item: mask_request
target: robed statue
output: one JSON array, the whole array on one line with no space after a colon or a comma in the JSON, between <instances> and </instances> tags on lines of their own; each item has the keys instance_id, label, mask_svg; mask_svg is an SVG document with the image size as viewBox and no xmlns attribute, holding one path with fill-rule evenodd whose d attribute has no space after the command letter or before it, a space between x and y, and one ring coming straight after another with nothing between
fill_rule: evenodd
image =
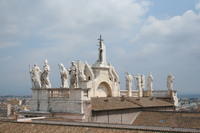
<instances>
[{"instance_id":1,"label":"robed statue","mask_svg":"<svg viewBox=\"0 0 200 133\"><path fill-rule=\"evenodd\" d=\"M44 62L43 71L40 78L41 80L41 87L44 88L51 88L51 84L49 79L50 65L49 67L48 62L46 59Z\"/></svg>"},{"instance_id":2,"label":"robed statue","mask_svg":"<svg viewBox=\"0 0 200 133\"><path fill-rule=\"evenodd\" d=\"M175 77L171 74L170 73L167 77L167 87L169 90L173 90L173 84Z\"/></svg>"},{"instance_id":3,"label":"robed statue","mask_svg":"<svg viewBox=\"0 0 200 133\"><path fill-rule=\"evenodd\" d=\"M70 88L78 88L78 69L74 61L72 61L71 64L71 66L69 70L70 78Z\"/></svg>"},{"instance_id":4,"label":"robed statue","mask_svg":"<svg viewBox=\"0 0 200 133\"><path fill-rule=\"evenodd\" d=\"M136 81L136 88L139 90L143 89L142 88L141 80L142 81L141 75L138 74L135 76L134 77Z\"/></svg>"},{"instance_id":5,"label":"robed statue","mask_svg":"<svg viewBox=\"0 0 200 133\"><path fill-rule=\"evenodd\" d=\"M132 84L133 76L131 74L127 73L126 74L125 78L126 80L126 89L128 90L132 90Z\"/></svg>"},{"instance_id":6,"label":"robed statue","mask_svg":"<svg viewBox=\"0 0 200 133\"><path fill-rule=\"evenodd\" d=\"M149 75L147 77L147 90L151 90L152 92L153 88L153 77L151 73L149 73Z\"/></svg>"},{"instance_id":7,"label":"robed statue","mask_svg":"<svg viewBox=\"0 0 200 133\"><path fill-rule=\"evenodd\" d=\"M61 80L61 88L68 88L69 87L68 82L67 78L68 80L68 71L64 66L62 63L60 64L59 65L60 74Z\"/></svg>"},{"instance_id":8,"label":"robed statue","mask_svg":"<svg viewBox=\"0 0 200 133\"><path fill-rule=\"evenodd\" d=\"M32 68L31 70L30 68L30 73L32 84L32 88L41 88L41 80L40 82L41 71L39 67L39 65L38 67L35 63L33 67Z\"/></svg>"}]
</instances>

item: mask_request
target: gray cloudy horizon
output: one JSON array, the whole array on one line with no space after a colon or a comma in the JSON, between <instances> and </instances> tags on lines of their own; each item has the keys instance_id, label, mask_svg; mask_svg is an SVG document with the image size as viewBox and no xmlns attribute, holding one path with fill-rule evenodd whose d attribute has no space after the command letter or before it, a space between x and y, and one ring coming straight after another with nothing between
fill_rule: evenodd
<instances>
[{"instance_id":1,"label":"gray cloudy horizon","mask_svg":"<svg viewBox=\"0 0 200 133\"><path fill-rule=\"evenodd\" d=\"M138 73L147 75L151 71L154 78L154 90L166 89L166 78L169 73L173 73L175 77L175 88L179 94L200 94L200 88L199 86L200 80L200 1L198 0L171 0L167 1L163 0L158 1L154 0L95 0L38 0L34 1L24 0L14 0L10 1L6 0L0 0L0 69L0 95L20 95L31 94L31 84L29 72L29 65L37 64L42 68L44 59L48 59L51 69L50 79L53 87L59 87L60 83L58 68L58 64L62 62L65 66L69 67L71 61L76 60L87 61L90 65L96 61L98 54L97 38L102 34L107 50L107 59L116 69L120 76L121 85L121 89L125 89L124 80L124 73L127 71L134 75Z\"/></svg>"}]
</instances>

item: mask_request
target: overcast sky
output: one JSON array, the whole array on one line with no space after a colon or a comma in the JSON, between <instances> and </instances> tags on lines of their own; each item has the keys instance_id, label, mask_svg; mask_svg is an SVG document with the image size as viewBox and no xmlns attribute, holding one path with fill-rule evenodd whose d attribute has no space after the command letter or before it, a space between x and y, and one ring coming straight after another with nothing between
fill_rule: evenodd
<instances>
[{"instance_id":1,"label":"overcast sky","mask_svg":"<svg viewBox=\"0 0 200 133\"><path fill-rule=\"evenodd\" d=\"M51 69L50 79L53 87L59 87L60 83L58 67L58 63L62 63L68 68L72 60L81 60L93 64L97 59L98 54L97 51L97 38L102 34L107 50L107 59L117 70L120 76L121 85L121 89L125 89L124 82L124 73L128 71L134 75L138 73L147 75L151 71L154 78L154 90L166 89L166 78L169 73L173 73L175 77L175 88L179 94L200 94L200 5L200 1L196 0L19 0L0 0L0 91L0 95L20 95L31 94L31 84L29 72L29 65L37 64L42 68L44 59L48 59Z\"/></svg>"}]
</instances>

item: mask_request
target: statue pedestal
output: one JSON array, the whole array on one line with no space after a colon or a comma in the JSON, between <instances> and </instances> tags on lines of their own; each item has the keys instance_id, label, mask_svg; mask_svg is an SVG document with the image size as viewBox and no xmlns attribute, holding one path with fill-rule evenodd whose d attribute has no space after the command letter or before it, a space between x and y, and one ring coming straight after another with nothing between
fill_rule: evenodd
<instances>
[{"instance_id":1,"label":"statue pedestal","mask_svg":"<svg viewBox=\"0 0 200 133\"><path fill-rule=\"evenodd\" d=\"M75 88L43 88L41 89L32 89L32 96L31 105L32 111L55 112L70 113L77 113L81 114L84 113L83 105L85 100L86 101L90 99L89 98L87 94L89 89Z\"/></svg>"}]
</instances>

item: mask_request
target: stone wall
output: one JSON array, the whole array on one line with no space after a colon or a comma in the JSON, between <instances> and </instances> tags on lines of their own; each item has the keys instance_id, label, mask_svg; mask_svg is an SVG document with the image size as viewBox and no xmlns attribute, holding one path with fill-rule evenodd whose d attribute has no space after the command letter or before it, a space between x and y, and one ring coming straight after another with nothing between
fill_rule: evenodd
<instances>
[{"instance_id":1,"label":"stone wall","mask_svg":"<svg viewBox=\"0 0 200 133\"><path fill-rule=\"evenodd\" d=\"M88 100L88 96L87 95L88 89L83 89L77 88L73 89L65 88L51 88L49 89L32 89L31 112L32 111L51 112L56 112L75 113L80 113L80 114L84 113L83 106L83 100Z\"/></svg>"}]
</instances>

